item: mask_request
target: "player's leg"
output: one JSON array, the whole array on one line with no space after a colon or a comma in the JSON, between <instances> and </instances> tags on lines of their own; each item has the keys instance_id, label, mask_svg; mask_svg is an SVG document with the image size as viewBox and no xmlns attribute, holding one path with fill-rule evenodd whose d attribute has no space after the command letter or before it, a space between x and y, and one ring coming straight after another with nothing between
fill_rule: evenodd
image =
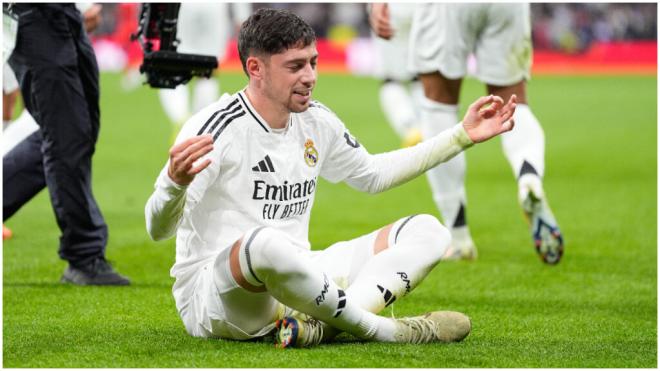
<instances>
[{"instance_id":1,"label":"player's leg","mask_svg":"<svg viewBox=\"0 0 660 371\"><path fill-rule=\"evenodd\" d=\"M390 340L395 329L395 323L388 319L377 316L363 309L346 299L346 294L311 257L308 249L284 233L271 228L259 227L248 232L232 246L228 263L222 262L220 267L216 266L216 272L231 272L232 279L243 291L253 293L267 293L281 303L300 312L304 313L363 339ZM312 344L318 343L323 333L307 331L296 340Z\"/></svg>"},{"instance_id":2,"label":"player's leg","mask_svg":"<svg viewBox=\"0 0 660 371\"><path fill-rule=\"evenodd\" d=\"M518 181L518 192L519 200L528 219L537 251L545 263L556 264L563 254L563 239L542 187L542 181L544 173L544 157L545 141L543 129L529 107L526 91L526 82L530 77L532 46L530 40L530 16L529 4L496 4L488 7L489 24L484 28L476 53L478 64L478 76L481 81L485 82L489 93L508 99L512 94L516 94L519 102L514 117L516 129L502 135L502 147Z\"/></svg>"},{"instance_id":3,"label":"player's leg","mask_svg":"<svg viewBox=\"0 0 660 371\"><path fill-rule=\"evenodd\" d=\"M362 307L374 313L378 313L384 308L412 292L446 253L451 241L450 233L436 218L430 215L423 214L405 217L366 236L347 242L357 246L354 251L349 277L347 295L352 298Z\"/></svg>"},{"instance_id":4,"label":"player's leg","mask_svg":"<svg viewBox=\"0 0 660 371\"><path fill-rule=\"evenodd\" d=\"M525 82L523 81L515 85L506 87L488 86L489 93L507 98L513 93L523 98L517 106L514 118L516 125L516 129L501 136L503 150L510 164L518 184L518 200L530 225L530 229L537 252L543 261L549 264L557 264L563 255L563 239L558 224L550 207L543 187L545 138L543 129L527 103L525 92Z\"/></svg>"},{"instance_id":5,"label":"player's leg","mask_svg":"<svg viewBox=\"0 0 660 371\"><path fill-rule=\"evenodd\" d=\"M385 79L382 84L379 93L381 108L387 120L402 141L402 146L406 147L414 145L421 141L421 133L418 127L420 119L415 108L415 104L408 87L405 82L389 79Z\"/></svg>"},{"instance_id":6,"label":"player's leg","mask_svg":"<svg viewBox=\"0 0 660 371\"><path fill-rule=\"evenodd\" d=\"M428 215L413 215L399 220L369 234L347 241L338 242L324 250L312 252L314 261L322 262L328 275L341 287L346 289L347 299L372 313L378 313L385 307L413 291L439 261L446 251L451 239L448 230L441 225L435 217ZM460 323L469 324L469 320L464 315L453 312L444 312L435 315L444 317L445 324L451 323L450 327ZM323 323L324 340L338 334L337 330Z\"/></svg>"},{"instance_id":7,"label":"player's leg","mask_svg":"<svg viewBox=\"0 0 660 371\"><path fill-rule=\"evenodd\" d=\"M189 98L189 90L187 85L180 85L173 89L159 89L158 94L161 104L165 113L169 119L177 129L191 116Z\"/></svg>"},{"instance_id":8,"label":"player's leg","mask_svg":"<svg viewBox=\"0 0 660 371\"><path fill-rule=\"evenodd\" d=\"M228 4L222 3L209 2L207 3L182 3L179 13L179 27L176 33L181 42L178 48L178 52L215 56L220 61L224 56L226 47L230 34L231 21L229 15ZM209 104L218 100L220 88L218 80L213 76L207 79L202 78L196 79L192 91L192 115Z\"/></svg>"},{"instance_id":9,"label":"player's leg","mask_svg":"<svg viewBox=\"0 0 660 371\"><path fill-rule=\"evenodd\" d=\"M320 320L331 326L363 339L390 342L405 342L410 343L440 341L458 341L466 336L470 328L469 319L461 314L453 312L435 312L423 317L396 320L376 315L358 306L322 269L312 258L310 251L287 235L274 229L263 227L247 232L244 237L232 247L229 265L234 281L245 290L257 293L265 290L277 300L287 306L310 316L311 320ZM319 324L301 323L294 318L287 317L277 323L278 328L277 337L281 346L308 346L318 344L323 336L322 328Z\"/></svg>"},{"instance_id":10,"label":"player's leg","mask_svg":"<svg viewBox=\"0 0 660 371\"><path fill-rule=\"evenodd\" d=\"M220 95L220 85L218 80L214 75L207 79L203 78L198 78L193 88L193 98L192 100L193 114L199 112L203 108L219 99Z\"/></svg>"},{"instance_id":11,"label":"player's leg","mask_svg":"<svg viewBox=\"0 0 660 371\"><path fill-rule=\"evenodd\" d=\"M466 61L474 41L467 29L471 23L462 21L455 15L451 4L428 3L419 5L416 9L411 27L409 68L417 72L424 89L425 97L422 104L422 133L424 138L428 138L458 123L458 102L462 78L467 74ZM449 228L452 235L451 258L476 258L476 250L467 225L466 210L467 202L464 182L466 166L465 154L461 153L449 161L426 172L431 188L434 200L442 215L445 225Z\"/></svg>"},{"instance_id":12,"label":"player's leg","mask_svg":"<svg viewBox=\"0 0 660 371\"><path fill-rule=\"evenodd\" d=\"M413 98L410 81L415 78L415 74L409 71L406 66L409 52L409 43L410 23L414 9L414 4L389 3L390 20L395 32L391 39L385 40L373 35L376 52L378 57L375 75L383 81L379 93L380 103L387 120L402 141L402 147L415 145L422 140L420 129L420 117Z\"/></svg>"},{"instance_id":13,"label":"player's leg","mask_svg":"<svg viewBox=\"0 0 660 371\"><path fill-rule=\"evenodd\" d=\"M432 192L433 198L442 215L444 222L450 229L453 239L449 259L474 259L477 255L477 251L469 231L466 214L467 200L465 185L466 158L464 153L460 153L450 160L428 171L427 176ZM450 128L458 122L458 101L462 79L450 79L438 72L419 75L423 85L426 98L422 105L422 131L424 138L429 138L441 132Z\"/></svg>"}]
</instances>

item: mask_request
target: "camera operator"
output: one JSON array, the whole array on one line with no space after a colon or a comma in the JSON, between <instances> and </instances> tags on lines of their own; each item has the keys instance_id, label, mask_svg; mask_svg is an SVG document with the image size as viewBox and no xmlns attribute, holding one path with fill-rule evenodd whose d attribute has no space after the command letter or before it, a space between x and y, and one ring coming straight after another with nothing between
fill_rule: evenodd
<instances>
[{"instance_id":1,"label":"camera operator","mask_svg":"<svg viewBox=\"0 0 660 371\"><path fill-rule=\"evenodd\" d=\"M91 182L91 164L99 129L99 72L93 49L84 29L86 23L74 4L35 4L19 3L11 5L10 11L18 15L18 29L15 48L8 62L17 76L26 108L41 128L19 144L3 158L3 221L9 218L42 189L47 187L58 224L62 232L58 255L69 262L61 281L81 285L128 285L130 281L116 272L104 258L108 235L107 226L92 193ZM87 21L88 26L99 23L97 19Z\"/></svg>"}]
</instances>

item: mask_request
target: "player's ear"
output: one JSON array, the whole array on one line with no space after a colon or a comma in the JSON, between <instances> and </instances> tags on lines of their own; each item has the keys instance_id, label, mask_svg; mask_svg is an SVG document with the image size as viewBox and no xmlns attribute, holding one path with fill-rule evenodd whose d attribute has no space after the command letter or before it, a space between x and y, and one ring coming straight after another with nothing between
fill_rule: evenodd
<instances>
[{"instance_id":1,"label":"player's ear","mask_svg":"<svg viewBox=\"0 0 660 371\"><path fill-rule=\"evenodd\" d=\"M254 56L249 56L246 61L246 68L248 75L250 79L256 79L258 80L262 78L263 74L263 62L258 58Z\"/></svg>"}]
</instances>

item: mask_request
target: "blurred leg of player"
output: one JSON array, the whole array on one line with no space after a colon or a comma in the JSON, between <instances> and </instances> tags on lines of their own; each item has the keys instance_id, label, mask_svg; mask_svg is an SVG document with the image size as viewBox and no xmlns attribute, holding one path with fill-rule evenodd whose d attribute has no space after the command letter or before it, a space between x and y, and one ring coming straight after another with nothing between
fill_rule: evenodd
<instances>
[{"instance_id":1,"label":"blurred leg of player","mask_svg":"<svg viewBox=\"0 0 660 371\"><path fill-rule=\"evenodd\" d=\"M175 126L178 129L191 115L189 107L189 91L187 85L180 85L173 89L159 89L158 93L163 109L170 120Z\"/></svg>"},{"instance_id":2,"label":"blurred leg of player","mask_svg":"<svg viewBox=\"0 0 660 371\"><path fill-rule=\"evenodd\" d=\"M183 3L180 8L178 22L177 37L180 41L177 51L183 53L200 54L214 56L220 60L224 58L226 46L228 40L231 23L227 3ZM195 80L191 98L189 87L181 85L174 89L160 89L159 94L163 107L171 122L175 124L175 132L192 115L202 108L215 101L219 98L220 87L217 79L212 77L207 79L200 78Z\"/></svg>"},{"instance_id":3,"label":"blurred leg of player","mask_svg":"<svg viewBox=\"0 0 660 371\"><path fill-rule=\"evenodd\" d=\"M373 35L373 39L378 57L378 64L376 70L376 76L383 80L379 95L381 107L389 123L402 141L402 147L412 146L421 141L419 106L415 101L413 89L419 89L419 83L415 81L415 74L407 70L409 28L415 4L394 3L389 6L392 25L396 31L394 36L389 40L385 40Z\"/></svg>"},{"instance_id":4,"label":"blurred leg of player","mask_svg":"<svg viewBox=\"0 0 660 371\"><path fill-rule=\"evenodd\" d=\"M207 79L197 79L197 80L193 88L192 102L193 112L195 113L210 104L218 100L220 96L220 85L218 80L213 76Z\"/></svg>"},{"instance_id":5,"label":"blurred leg of player","mask_svg":"<svg viewBox=\"0 0 660 371\"><path fill-rule=\"evenodd\" d=\"M487 8L486 16L489 20L480 31L480 38L475 50L477 61L477 77L486 84L488 92L506 99L513 94L517 95L519 103L514 116L516 129L502 136L502 147L518 182L518 199L528 220L533 240L538 253L543 261L550 264L558 263L563 253L563 239L556 220L549 206L543 188L545 138L543 129L529 107L526 91L526 81L530 79L532 48L529 4L496 4ZM465 8L459 8L459 19L466 19L471 16L465 12Z\"/></svg>"},{"instance_id":6,"label":"blurred leg of player","mask_svg":"<svg viewBox=\"0 0 660 371\"><path fill-rule=\"evenodd\" d=\"M452 245L446 259L477 259L477 250L469 231L466 214L467 200L465 186L466 158L464 153L460 153L450 160L426 172L432 192L433 198L443 217L445 223L450 229L452 236ZM458 101L462 79L448 79L439 72L420 74L426 97L422 106L422 133L424 138L430 138L443 131L450 128L458 122Z\"/></svg>"},{"instance_id":7,"label":"blurred leg of player","mask_svg":"<svg viewBox=\"0 0 660 371\"><path fill-rule=\"evenodd\" d=\"M466 25L457 25L455 19L451 19L446 5L436 4L418 4L414 14L410 40L412 52L408 60L410 68L417 72L424 87L425 99L422 106L422 133L424 138L428 138L458 123L458 103L462 79L467 74L466 63L471 40L460 39L456 34L459 26L466 27ZM449 161L427 172L434 200L452 234L452 245L446 259L474 259L477 255L477 251L469 231L466 212L467 200L464 183L465 179L466 163L465 155L461 153Z\"/></svg>"}]
</instances>

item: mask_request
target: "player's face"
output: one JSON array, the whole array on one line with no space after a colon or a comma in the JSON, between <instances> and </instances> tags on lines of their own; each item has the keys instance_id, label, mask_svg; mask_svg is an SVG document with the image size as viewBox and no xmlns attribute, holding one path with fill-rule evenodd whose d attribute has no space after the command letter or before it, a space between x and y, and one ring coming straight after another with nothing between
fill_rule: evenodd
<instances>
[{"instance_id":1,"label":"player's face","mask_svg":"<svg viewBox=\"0 0 660 371\"><path fill-rule=\"evenodd\" d=\"M316 67L318 54L314 43L305 47L288 49L281 53L272 55L265 69L265 88L270 98L284 105L291 112L302 112L308 109L311 99L312 91L316 83L317 75Z\"/></svg>"}]
</instances>

